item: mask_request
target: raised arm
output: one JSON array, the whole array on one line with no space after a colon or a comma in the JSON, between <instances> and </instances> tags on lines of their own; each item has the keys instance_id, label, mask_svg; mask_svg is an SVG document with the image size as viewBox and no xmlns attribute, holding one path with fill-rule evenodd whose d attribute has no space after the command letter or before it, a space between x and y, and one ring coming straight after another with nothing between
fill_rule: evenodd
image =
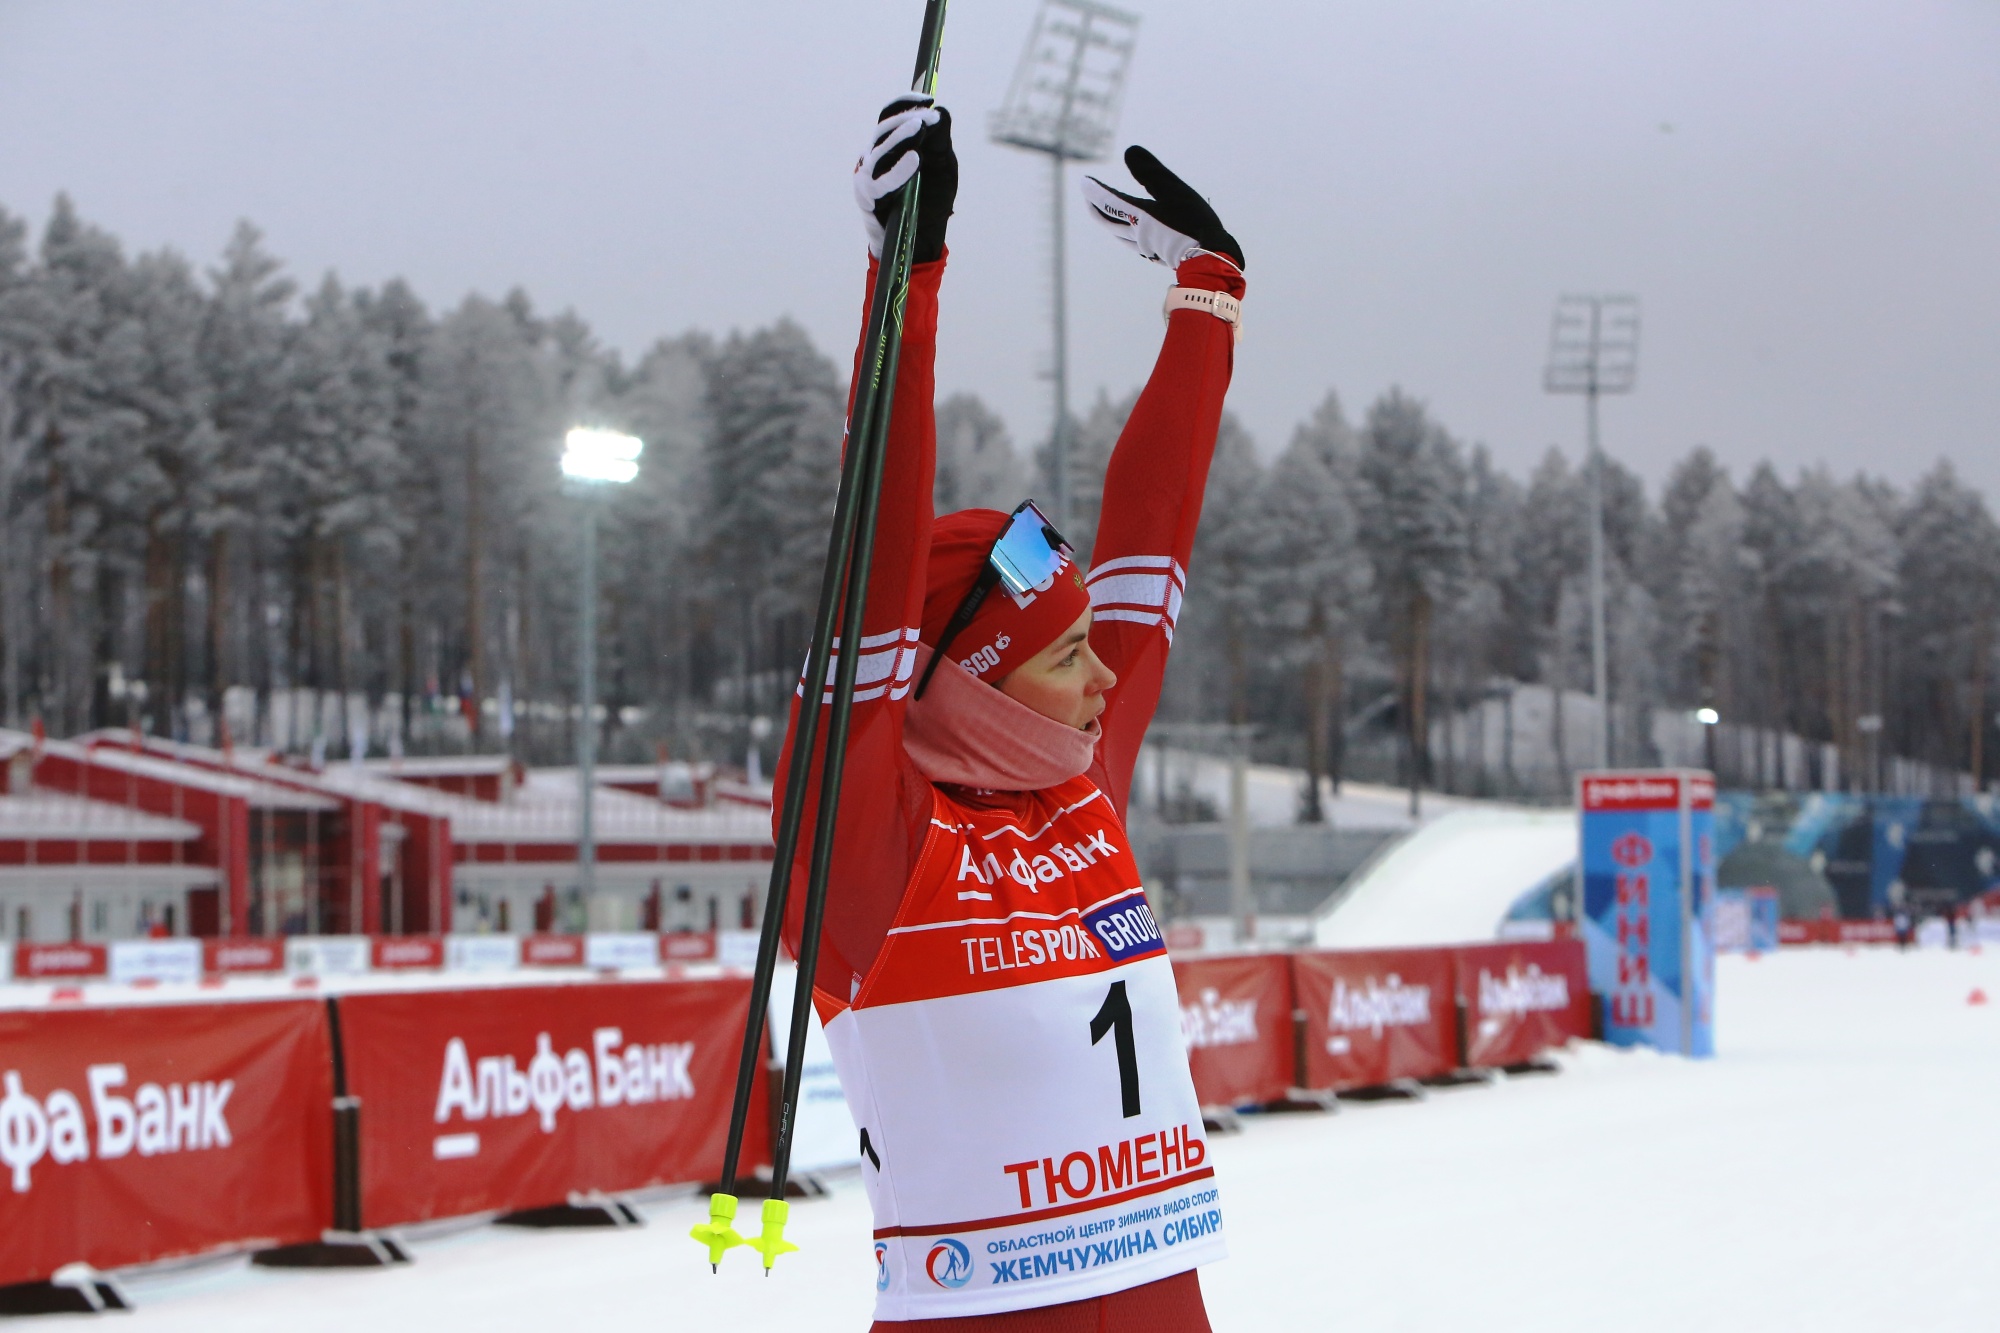
<instances>
[{"instance_id":1,"label":"raised arm","mask_svg":"<svg viewBox=\"0 0 2000 1333\"><path fill-rule=\"evenodd\" d=\"M1141 148L1127 153L1127 164L1152 199L1123 194L1092 180L1084 188L1094 213L1145 257L1173 268L1176 286L1165 339L1151 376L1128 419L1109 463L1099 524L1086 578L1094 611L1091 646L1119 677L1101 719L1100 778L1122 813L1138 751L1158 703L1233 362L1238 306L1245 290L1240 249L1208 204Z\"/></svg>"},{"instance_id":2,"label":"raised arm","mask_svg":"<svg viewBox=\"0 0 2000 1333\"><path fill-rule=\"evenodd\" d=\"M902 741L903 716L911 690L932 522L932 491L935 460L934 373L938 291L944 268L944 226L955 190L955 161L948 174L935 163L950 159L949 118L942 110L898 100L885 113L856 172L856 191L868 220L871 252L862 324L878 278L882 235L875 207L922 165L917 251L902 320L903 334L892 407L833 859L821 983L841 995L847 974L865 972L891 923L929 819L931 789L905 756ZM820 770L817 756L811 768L807 815L787 911L787 939L796 951L812 821L818 804ZM780 793L793 761L792 738L804 699L797 698L777 774ZM858 386L867 347L856 346L854 383ZM818 706L830 706L830 686Z\"/></svg>"}]
</instances>

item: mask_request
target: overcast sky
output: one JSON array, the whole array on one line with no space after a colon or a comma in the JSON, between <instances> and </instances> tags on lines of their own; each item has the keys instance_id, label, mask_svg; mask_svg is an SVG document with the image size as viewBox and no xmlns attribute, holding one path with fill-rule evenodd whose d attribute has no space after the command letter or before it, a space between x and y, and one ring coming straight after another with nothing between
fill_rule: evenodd
<instances>
[{"instance_id":1,"label":"overcast sky","mask_svg":"<svg viewBox=\"0 0 2000 1333\"><path fill-rule=\"evenodd\" d=\"M1629 290L1644 302L1639 390L1605 406L1606 447L1654 481L1690 446L1706 442L1741 476L1757 458L1911 479L1942 455L2000 500L2000 7L1989 0L1680 0L1484 3L1360 0L1289 4L1130 0L1144 16L1119 137L1147 145L1210 197L1246 249L1250 287L1231 403L1269 456L1331 387L1355 418L1391 383L1427 399L1450 429L1523 473L1551 442L1578 449L1582 407L1539 389L1551 307L1563 290ZM523 284L544 310L572 307L627 354L691 326L723 331L792 316L844 361L855 335L863 258L847 173L876 107L909 77L919 0L562 0L264 0L0 0L0 206L42 222L58 189L135 249L170 245L206 263L246 216L304 281L330 268L355 284L405 275L434 306ZM957 114L963 177L941 335L940 388L978 391L1028 445L1047 430L1046 164L983 140L1032 20L1033 0L955 0L948 24L941 93ZM1069 216L1074 400L1136 387L1157 347L1165 272L1135 259L1079 215L1072 172Z\"/></svg>"}]
</instances>

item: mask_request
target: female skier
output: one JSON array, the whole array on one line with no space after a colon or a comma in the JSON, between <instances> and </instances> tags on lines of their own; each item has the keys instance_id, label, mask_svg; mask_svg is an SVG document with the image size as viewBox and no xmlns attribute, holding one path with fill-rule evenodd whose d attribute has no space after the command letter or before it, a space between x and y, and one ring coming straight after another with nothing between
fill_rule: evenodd
<instances>
[{"instance_id":1,"label":"female skier","mask_svg":"<svg viewBox=\"0 0 2000 1333\"><path fill-rule=\"evenodd\" d=\"M933 515L935 335L946 226L958 182L948 111L912 94L885 108L853 177L876 261L895 190L921 170L920 206L866 615L858 674L816 1000L860 1137L863 1176L874 1213L878 1333L1206 1333L1196 1265L1223 1257L1222 1214L1182 1040L1175 982L1121 822L1138 749L1158 701L1228 380L1244 283L1242 253L1208 204L1140 147L1125 162L1149 198L1084 184L1093 213L1143 256L1174 271L1163 349L1110 460L1095 548L1082 566L1037 508ZM787 935L796 950L801 894L793 895Z\"/></svg>"}]
</instances>

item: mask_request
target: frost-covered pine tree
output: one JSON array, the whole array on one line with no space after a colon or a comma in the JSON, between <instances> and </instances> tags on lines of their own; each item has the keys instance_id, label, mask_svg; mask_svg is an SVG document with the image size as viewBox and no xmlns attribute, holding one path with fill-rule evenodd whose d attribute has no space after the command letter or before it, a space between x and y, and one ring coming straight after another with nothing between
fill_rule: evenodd
<instances>
[{"instance_id":1,"label":"frost-covered pine tree","mask_svg":"<svg viewBox=\"0 0 2000 1333\"><path fill-rule=\"evenodd\" d=\"M1188 574L1189 585L1178 626L1167 688L1183 717L1203 716L1243 725L1251 720L1252 682L1261 665L1258 650L1266 621L1261 579L1268 532L1263 513L1264 471L1251 438L1232 413L1222 413Z\"/></svg>"},{"instance_id":2,"label":"frost-covered pine tree","mask_svg":"<svg viewBox=\"0 0 2000 1333\"><path fill-rule=\"evenodd\" d=\"M1572 471L1562 453L1551 446L1532 475L1524 497L1517 551L1517 575L1529 638L1539 659L1539 676L1551 688L1551 750L1555 758L1558 786L1566 789L1572 758L1564 705L1578 655L1565 626L1566 592L1573 600L1576 582L1588 567L1588 502L1582 479Z\"/></svg>"},{"instance_id":3,"label":"frost-covered pine tree","mask_svg":"<svg viewBox=\"0 0 2000 1333\"><path fill-rule=\"evenodd\" d=\"M66 197L59 197L43 236L25 294L35 332L28 342L24 381L30 453L26 469L39 485L39 558L47 580L38 601L44 613L30 633L42 650L38 664L40 712L56 734L82 729L90 720L94 677L92 658L100 643L111 585L100 588L97 575L115 544L109 511L130 499L118 484L122 464L129 461L135 422L129 399L137 355L131 329L129 269L116 238L83 221Z\"/></svg>"},{"instance_id":4,"label":"frost-covered pine tree","mask_svg":"<svg viewBox=\"0 0 2000 1333\"><path fill-rule=\"evenodd\" d=\"M616 602L624 619L618 633L627 646L636 694L670 712L690 696L690 643L696 632L698 550L705 485L703 448L709 429L705 405L706 367L715 347L706 335L691 333L653 344L626 379L613 408L619 420L646 443L638 478L618 497L621 525L606 541L606 580L619 588ZM660 733L684 732L686 725L672 718L661 718Z\"/></svg>"},{"instance_id":5,"label":"frost-covered pine tree","mask_svg":"<svg viewBox=\"0 0 2000 1333\"><path fill-rule=\"evenodd\" d=\"M307 300L288 363L289 401L281 419L282 445L273 466L295 515L293 565L304 574L298 594L304 613L304 668L313 686L335 691L340 715L336 735L349 738L359 720L348 716L350 695L358 689L375 701L382 693L380 673L370 669L369 645L382 643L381 617L369 614L400 568L403 543L411 537L393 497L407 484L407 465L395 435L398 388L387 339L365 320L359 304L330 273Z\"/></svg>"},{"instance_id":6,"label":"frost-covered pine tree","mask_svg":"<svg viewBox=\"0 0 2000 1333\"><path fill-rule=\"evenodd\" d=\"M23 675L29 632L28 585L29 547L19 529L26 510L26 470L31 449L28 368L38 331L28 270L27 225L0 208L0 720L13 729L23 725Z\"/></svg>"},{"instance_id":7,"label":"frost-covered pine tree","mask_svg":"<svg viewBox=\"0 0 2000 1333\"><path fill-rule=\"evenodd\" d=\"M1115 400L1101 389L1087 414L1071 420L1066 442L1067 515L1056 524L1077 552L1093 550L1109 459L1139 394L1135 391ZM1041 499L1051 503L1056 492L1053 449L1046 439L1035 451L1035 473Z\"/></svg>"},{"instance_id":8,"label":"frost-covered pine tree","mask_svg":"<svg viewBox=\"0 0 2000 1333\"><path fill-rule=\"evenodd\" d=\"M400 701L394 739L400 747L409 747L416 700L423 688L419 665L419 625L436 623L444 615L440 590L445 582L430 571L432 544L420 538L442 512L444 488L440 457L426 447L424 408L425 376L436 324L406 282L396 278L377 292L358 290L354 298L362 322L380 342L390 378L391 414L387 429L400 464L395 483L384 495L399 541L394 579L379 613L390 621L393 644L383 648L394 664L388 674ZM268 694L269 682L260 678L261 693Z\"/></svg>"},{"instance_id":9,"label":"frost-covered pine tree","mask_svg":"<svg viewBox=\"0 0 2000 1333\"><path fill-rule=\"evenodd\" d=\"M704 407L710 432L705 445L704 592L716 640L733 662L742 709L774 712L783 706L805 648L805 621L813 606L824 558L839 464L845 406L836 369L799 327L788 320L747 335L731 335L709 364ZM753 698L751 677L762 674L768 684Z\"/></svg>"},{"instance_id":10,"label":"frost-covered pine tree","mask_svg":"<svg viewBox=\"0 0 2000 1333\"><path fill-rule=\"evenodd\" d=\"M934 511L941 514L969 508L988 508L1009 511L1029 496L1023 465L1016 454L1003 421L974 394L961 392L953 394L937 405L937 464L934 487Z\"/></svg>"},{"instance_id":11,"label":"frost-covered pine tree","mask_svg":"<svg viewBox=\"0 0 2000 1333\"><path fill-rule=\"evenodd\" d=\"M1430 779L1428 719L1432 631L1438 609L1460 593L1470 553L1463 458L1457 442L1430 418L1422 402L1393 388L1371 405L1360 439L1356 494L1362 543L1371 559L1384 633L1395 665L1403 725L1409 748L1407 774L1414 806L1419 788Z\"/></svg>"},{"instance_id":12,"label":"frost-covered pine tree","mask_svg":"<svg viewBox=\"0 0 2000 1333\"><path fill-rule=\"evenodd\" d=\"M495 574L507 572L507 554L519 536L508 527L526 513L522 488L555 485L556 441L550 436L543 373L533 341L536 332L521 300L503 304L472 295L441 319L428 347L420 436L429 467L437 473L444 502L441 521L421 525L416 536L448 567L456 596L431 648L439 690L460 697L476 749L487 739L483 702L495 688L494 647L507 621L494 597ZM542 466L529 472L539 446Z\"/></svg>"},{"instance_id":13,"label":"frost-covered pine tree","mask_svg":"<svg viewBox=\"0 0 2000 1333\"><path fill-rule=\"evenodd\" d=\"M120 717L101 716L100 722L135 720L173 729L173 717L191 684L191 649L200 647L200 635L189 636L188 571L195 554L195 527L209 495L221 444L212 419L210 376L200 354L210 304L192 267L176 253L164 252L140 256L132 265L131 283L137 350L132 401L138 413L136 446L121 469L129 480L126 521L136 570L137 641L115 655L126 675L146 682L145 708L129 697Z\"/></svg>"},{"instance_id":14,"label":"frost-covered pine tree","mask_svg":"<svg viewBox=\"0 0 2000 1333\"><path fill-rule=\"evenodd\" d=\"M1466 516L1469 557L1463 594L1441 622L1438 651L1442 683L1451 693L1450 707L1433 729L1433 750L1443 750L1445 786L1450 790L1476 789L1489 777L1493 786L1512 790L1511 738L1503 733L1498 746L1488 754L1482 704L1496 675L1520 680L1533 672L1531 640L1518 631L1523 619L1519 567L1523 496L1520 485L1496 468L1485 445L1474 446L1467 461Z\"/></svg>"},{"instance_id":15,"label":"frost-covered pine tree","mask_svg":"<svg viewBox=\"0 0 2000 1333\"><path fill-rule=\"evenodd\" d=\"M1996 607L2000 607L2000 531L1982 497L1960 480L1951 462L1942 460L1922 478L1910 496L1900 524L1900 598L1904 620L1900 654L1899 735L1909 749L1938 764L1982 775L1990 716L1990 666Z\"/></svg>"},{"instance_id":16,"label":"frost-covered pine tree","mask_svg":"<svg viewBox=\"0 0 2000 1333\"><path fill-rule=\"evenodd\" d=\"M1298 684L1306 777L1301 793L1300 821L1315 823L1325 820L1319 780L1330 773L1336 790L1342 778L1347 660L1365 627L1363 619L1371 570L1361 547L1352 496L1357 466L1355 438L1335 394L1330 393L1299 428L1267 474L1261 500L1266 537L1258 580L1270 655Z\"/></svg>"},{"instance_id":17,"label":"frost-covered pine tree","mask_svg":"<svg viewBox=\"0 0 2000 1333\"><path fill-rule=\"evenodd\" d=\"M203 631L207 701L211 716L219 716L224 685L240 673L242 664L228 654L230 615L245 603L238 584L255 584L272 553L260 534L283 520L274 507L277 495L265 482L281 467L277 416L286 397L285 383L292 331L289 318L297 287L263 246L261 232L245 221L233 233L218 267L210 271L211 301L200 347L210 381L212 422L217 436L215 457L206 470L206 487L193 521L194 536L207 546L203 579L205 613ZM249 616L244 636L254 635L263 617Z\"/></svg>"}]
</instances>

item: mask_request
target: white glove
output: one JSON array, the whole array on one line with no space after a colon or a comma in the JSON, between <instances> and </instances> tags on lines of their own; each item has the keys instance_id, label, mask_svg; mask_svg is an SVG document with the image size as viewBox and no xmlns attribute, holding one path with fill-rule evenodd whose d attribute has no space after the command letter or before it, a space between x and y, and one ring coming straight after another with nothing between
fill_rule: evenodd
<instances>
[{"instance_id":1,"label":"white glove","mask_svg":"<svg viewBox=\"0 0 2000 1333\"><path fill-rule=\"evenodd\" d=\"M1227 232L1209 203L1143 148L1129 147L1124 157L1131 174L1153 197L1134 196L1111 188L1092 176L1082 182L1083 195L1093 214L1124 243L1134 248L1142 257L1175 270L1192 252L1203 251L1225 255L1241 269L1244 265L1240 244Z\"/></svg>"},{"instance_id":2,"label":"white glove","mask_svg":"<svg viewBox=\"0 0 2000 1333\"><path fill-rule=\"evenodd\" d=\"M919 153L907 150L910 143L924 128L938 123L942 115L930 96L906 92L886 105L852 176L856 201L862 212L870 253L880 259L885 241L883 214L889 211L885 201L917 174L921 161Z\"/></svg>"}]
</instances>

